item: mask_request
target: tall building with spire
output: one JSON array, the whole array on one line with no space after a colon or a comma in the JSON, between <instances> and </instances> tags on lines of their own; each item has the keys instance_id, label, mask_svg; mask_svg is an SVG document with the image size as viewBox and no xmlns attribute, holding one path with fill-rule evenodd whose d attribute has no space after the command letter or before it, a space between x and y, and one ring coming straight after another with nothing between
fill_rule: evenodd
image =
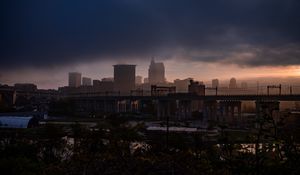
<instances>
[{"instance_id":1,"label":"tall building with spire","mask_svg":"<svg viewBox=\"0 0 300 175\"><path fill-rule=\"evenodd\" d=\"M154 58L152 58L149 68L148 73L148 80L150 84L154 84L165 83L166 79L165 81L165 68L163 63L161 62L156 62L155 63Z\"/></svg>"}]
</instances>

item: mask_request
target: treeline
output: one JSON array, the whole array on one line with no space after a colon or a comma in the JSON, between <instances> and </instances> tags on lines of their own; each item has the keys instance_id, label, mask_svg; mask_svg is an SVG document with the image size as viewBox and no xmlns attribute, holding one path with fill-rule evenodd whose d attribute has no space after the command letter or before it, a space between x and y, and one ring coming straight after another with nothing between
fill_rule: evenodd
<instances>
[{"instance_id":1,"label":"treeline","mask_svg":"<svg viewBox=\"0 0 300 175\"><path fill-rule=\"evenodd\" d=\"M48 125L38 128L19 130L14 130L8 129L0 131L0 164L1 174L53 174L57 175L62 174L78 175L99 174L129 174L209 174L300 174L300 153L299 146L295 141L292 135L288 135L282 131L279 123L274 123L272 118L265 117L258 121L259 128L248 135L248 140L253 144L239 144L233 143L226 137L226 133L222 131L219 139L222 140L222 144L211 143L202 141L202 135L199 133L185 135L173 133L149 134L145 129L144 124L132 124L123 119L115 117L111 117L103 121L93 128L85 128L78 124L67 127L63 127L55 125Z\"/></svg>"}]
</instances>

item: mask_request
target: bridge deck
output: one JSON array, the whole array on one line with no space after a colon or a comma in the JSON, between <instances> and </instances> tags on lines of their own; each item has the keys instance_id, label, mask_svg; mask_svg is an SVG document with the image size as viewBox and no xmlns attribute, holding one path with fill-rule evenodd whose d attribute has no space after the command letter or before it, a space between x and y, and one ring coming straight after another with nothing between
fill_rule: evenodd
<instances>
[{"instance_id":1,"label":"bridge deck","mask_svg":"<svg viewBox=\"0 0 300 175\"><path fill-rule=\"evenodd\" d=\"M69 96L66 98L85 100L198 100L211 101L215 100L242 101L255 101L259 100L264 101L300 101L300 94L294 95L209 95L201 96L190 94L173 94L165 96L103 96L91 95L85 94L87 95L77 95Z\"/></svg>"}]
</instances>

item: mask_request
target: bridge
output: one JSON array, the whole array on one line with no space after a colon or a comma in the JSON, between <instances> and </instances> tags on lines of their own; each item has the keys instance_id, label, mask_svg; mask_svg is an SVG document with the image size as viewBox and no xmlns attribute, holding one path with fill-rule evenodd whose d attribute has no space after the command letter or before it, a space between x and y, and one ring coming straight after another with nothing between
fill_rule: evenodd
<instances>
[{"instance_id":1,"label":"bridge","mask_svg":"<svg viewBox=\"0 0 300 175\"><path fill-rule=\"evenodd\" d=\"M132 95L124 96L118 95L86 94L75 94L66 96L66 98L76 99L87 100L140 100L165 100L169 101L176 100L192 100L213 101L220 101L218 100L225 101L300 101L300 94L276 95L199 95L188 93L173 93L175 94L170 94L162 96L136 96Z\"/></svg>"},{"instance_id":2,"label":"bridge","mask_svg":"<svg viewBox=\"0 0 300 175\"><path fill-rule=\"evenodd\" d=\"M242 107L241 103L244 101L254 101L256 105L257 114L262 112L271 113L274 111L279 111L279 105L281 101L300 101L300 94L249 94L227 95L218 94L212 95L198 95L194 93L179 93L153 94L147 95L149 94L138 93L127 95L121 95L120 93L112 92L90 93L82 93L66 94L50 91L26 92L16 91L16 96L21 95L36 97L42 97L48 99L68 99L74 107L74 112L81 114L92 115L92 114L128 112L151 113L156 115L158 119L163 119L170 116L174 119L184 120L193 117L194 113L199 113L208 120L220 120L235 124L242 118ZM5 96L1 93L2 101Z\"/></svg>"},{"instance_id":3,"label":"bridge","mask_svg":"<svg viewBox=\"0 0 300 175\"><path fill-rule=\"evenodd\" d=\"M76 110L83 112L102 112L106 113L125 112L139 112L143 113L147 110L147 106L154 110L158 119L162 119L169 116L173 116L174 119L184 120L192 117L193 113L200 112L209 120L217 120L221 119L235 124L241 119L242 109L242 101L255 101L257 113L260 111L269 111L266 113L272 113L273 110L279 111L279 107L280 101L300 101L300 94L279 95L199 95L191 93L170 93L166 95L156 96L158 95L129 95L125 96L119 95L107 95L91 93L89 94L75 94L64 97L72 101L76 104Z\"/></svg>"}]
</instances>

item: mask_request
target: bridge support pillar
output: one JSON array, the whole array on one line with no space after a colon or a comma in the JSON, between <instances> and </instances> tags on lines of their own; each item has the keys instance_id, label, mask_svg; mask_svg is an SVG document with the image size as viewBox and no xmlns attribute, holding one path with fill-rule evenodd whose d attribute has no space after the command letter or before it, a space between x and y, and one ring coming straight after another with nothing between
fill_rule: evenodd
<instances>
[{"instance_id":1,"label":"bridge support pillar","mask_svg":"<svg viewBox=\"0 0 300 175\"><path fill-rule=\"evenodd\" d=\"M178 101L177 112L177 119L182 120L188 119L191 118L191 107L192 101L190 100L180 100Z\"/></svg>"},{"instance_id":2,"label":"bridge support pillar","mask_svg":"<svg viewBox=\"0 0 300 175\"><path fill-rule=\"evenodd\" d=\"M118 111L118 108L117 104L118 106L118 101L114 100L105 100L102 102L103 106L103 112L107 113L111 113L111 112L113 113ZM99 102L97 102L98 106L99 106ZM100 107L95 107L95 108L99 108Z\"/></svg>"},{"instance_id":3,"label":"bridge support pillar","mask_svg":"<svg viewBox=\"0 0 300 175\"><path fill-rule=\"evenodd\" d=\"M204 112L203 110L204 121L208 121L208 120L212 121L216 121L217 119L217 114L218 104L216 100L212 100L214 101L204 101Z\"/></svg>"},{"instance_id":4,"label":"bridge support pillar","mask_svg":"<svg viewBox=\"0 0 300 175\"><path fill-rule=\"evenodd\" d=\"M274 120L276 124L279 120L280 115L279 114L280 106L280 102L278 101L256 101L256 106L257 116L258 120L260 118L262 119L266 117L272 117Z\"/></svg>"},{"instance_id":5,"label":"bridge support pillar","mask_svg":"<svg viewBox=\"0 0 300 175\"><path fill-rule=\"evenodd\" d=\"M139 112L140 110L140 102L137 100L134 100L130 101L130 111L133 112Z\"/></svg>"},{"instance_id":6,"label":"bridge support pillar","mask_svg":"<svg viewBox=\"0 0 300 175\"><path fill-rule=\"evenodd\" d=\"M164 119L168 117L170 117L171 112L170 111L170 102L167 100L158 100L157 103L157 118L160 120Z\"/></svg>"},{"instance_id":7,"label":"bridge support pillar","mask_svg":"<svg viewBox=\"0 0 300 175\"><path fill-rule=\"evenodd\" d=\"M118 105L117 109L118 108L117 112L126 112L130 111L130 104L128 103L131 103L127 100L122 100L118 101L117 107Z\"/></svg>"},{"instance_id":8,"label":"bridge support pillar","mask_svg":"<svg viewBox=\"0 0 300 175\"><path fill-rule=\"evenodd\" d=\"M241 117L241 101L222 101L218 104L220 104L220 115L221 119L218 119L225 122L232 126L234 126L236 127L242 122Z\"/></svg>"}]
</instances>

